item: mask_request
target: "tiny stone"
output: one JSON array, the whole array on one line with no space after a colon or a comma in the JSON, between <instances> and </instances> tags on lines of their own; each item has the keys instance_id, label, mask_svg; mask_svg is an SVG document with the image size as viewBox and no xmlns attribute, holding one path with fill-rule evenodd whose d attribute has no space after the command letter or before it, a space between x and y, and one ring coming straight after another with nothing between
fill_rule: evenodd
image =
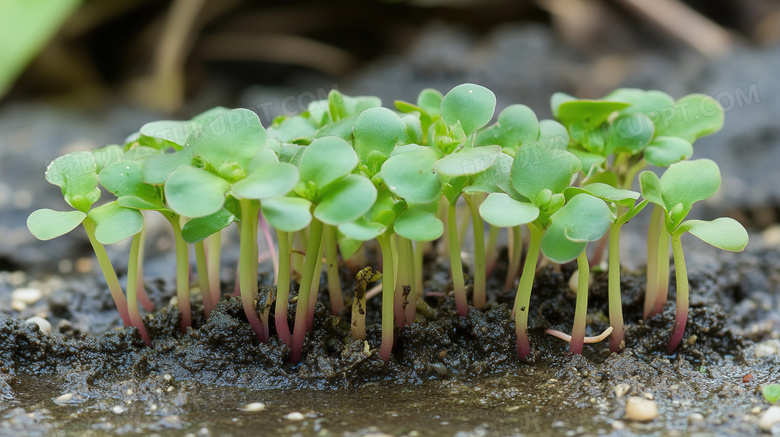
<instances>
[{"instance_id":1,"label":"tiny stone","mask_svg":"<svg viewBox=\"0 0 780 437\"><path fill-rule=\"evenodd\" d=\"M128 388L126 391L126 395L128 396L132 396L134 392L133 391L132 389Z\"/></svg>"},{"instance_id":2,"label":"tiny stone","mask_svg":"<svg viewBox=\"0 0 780 437\"><path fill-rule=\"evenodd\" d=\"M770 431L775 424L780 422L780 407L776 406L770 406L760 417L758 423L760 428L766 431Z\"/></svg>"},{"instance_id":3,"label":"tiny stone","mask_svg":"<svg viewBox=\"0 0 780 437\"><path fill-rule=\"evenodd\" d=\"M62 395L61 395L54 399L55 404L56 403L66 403L70 402L73 398L75 396L71 393L67 393Z\"/></svg>"},{"instance_id":4,"label":"tiny stone","mask_svg":"<svg viewBox=\"0 0 780 437\"><path fill-rule=\"evenodd\" d=\"M211 434L210 430L206 427L204 426L198 430L197 435L199 437L207 437L211 435Z\"/></svg>"},{"instance_id":5,"label":"tiny stone","mask_svg":"<svg viewBox=\"0 0 780 437\"><path fill-rule=\"evenodd\" d=\"M761 413L762 409L760 406L755 406L751 409L751 413L757 415L760 413Z\"/></svg>"},{"instance_id":6,"label":"tiny stone","mask_svg":"<svg viewBox=\"0 0 780 437\"><path fill-rule=\"evenodd\" d=\"M77 260L76 264L76 268L77 272L82 273L89 273L92 269L92 261L90 258L82 257Z\"/></svg>"},{"instance_id":7,"label":"tiny stone","mask_svg":"<svg viewBox=\"0 0 780 437\"><path fill-rule=\"evenodd\" d=\"M125 410L123 406L118 405L113 407L112 407L111 411L116 414L122 414Z\"/></svg>"},{"instance_id":8,"label":"tiny stone","mask_svg":"<svg viewBox=\"0 0 780 437\"><path fill-rule=\"evenodd\" d=\"M626 426L624 422L620 421L613 421L611 425L614 430L622 430L626 428Z\"/></svg>"},{"instance_id":9,"label":"tiny stone","mask_svg":"<svg viewBox=\"0 0 780 437\"><path fill-rule=\"evenodd\" d=\"M304 419L304 415L302 413L298 412L292 412L284 416L285 419L293 421L299 421Z\"/></svg>"},{"instance_id":10,"label":"tiny stone","mask_svg":"<svg viewBox=\"0 0 780 437\"><path fill-rule=\"evenodd\" d=\"M430 365L436 373L440 376L446 376L450 373L448 369L444 364L440 363L434 363Z\"/></svg>"},{"instance_id":11,"label":"tiny stone","mask_svg":"<svg viewBox=\"0 0 780 437\"><path fill-rule=\"evenodd\" d=\"M650 393L644 393L644 397L649 400L654 400L654 396Z\"/></svg>"},{"instance_id":12,"label":"tiny stone","mask_svg":"<svg viewBox=\"0 0 780 437\"><path fill-rule=\"evenodd\" d=\"M644 422L650 421L658 417L658 409L656 403L652 400L646 399L639 397L633 396L628 398L626 405L625 418L629 420Z\"/></svg>"},{"instance_id":13,"label":"tiny stone","mask_svg":"<svg viewBox=\"0 0 780 437\"><path fill-rule=\"evenodd\" d=\"M18 301L12 301L11 304L11 308L15 311L20 312L24 311L27 307L27 306L24 302Z\"/></svg>"},{"instance_id":14,"label":"tiny stone","mask_svg":"<svg viewBox=\"0 0 780 437\"><path fill-rule=\"evenodd\" d=\"M71 260L67 259L63 259L59 262L58 267L60 273L67 274L72 272L73 270L73 263Z\"/></svg>"},{"instance_id":15,"label":"tiny stone","mask_svg":"<svg viewBox=\"0 0 780 437\"><path fill-rule=\"evenodd\" d=\"M167 381L171 381L172 377L170 374L165 374L163 377L164 380Z\"/></svg>"},{"instance_id":16,"label":"tiny stone","mask_svg":"<svg viewBox=\"0 0 780 437\"><path fill-rule=\"evenodd\" d=\"M692 413L688 416L688 420L689 424L693 425L702 423L704 421L704 417L702 414L698 413Z\"/></svg>"},{"instance_id":17,"label":"tiny stone","mask_svg":"<svg viewBox=\"0 0 780 437\"><path fill-rule=\"evenodd\" d=\"M171 415L165 417L160 421L164 423L164 424L171 427L175 427L181 424L181 420L178 415Z\"/></svg>"},{"instance_id":18,"label":"tiny stone","mask_svg":"<svg viewBox=\"0 0 780 437\"><path fill-rule=\"evenodd\" d=\"M263 411L265 408L265 404L261 402L255 402L247 404L243 407L243 411L250 412L256 412Z\"/></svg>"},{"instance_id":19,"label":"tiny stone","mask_svg":"<svg viewBox=\"0 0 780 437\"><path fill-rule=\"evenodd\" d=\"M630 385L625 383L620 383L616 385L615 385L614 389L616 397L617 398L619 399L626 395L630 389Z\"/></svg>"},{"instance_id":20,"label":"tiny stone","mask_svg":"<svg viewBox=\"0 0 780 437\"><path fill-rule=\"evenodd\" d=\"M172 392L174 389L174 387L173 386L169 386L166 391L168 392Z\"/></svg>"},{"instance_id":21,"label":"tiny stone","mask_svg":"<svg viewBox=\"0 0 780 437\"><path fill-rule=\"evenodd\" d=\"M12 301L19 301L29 305L34 303L41 299L42 295L42 291L34 288L20 288L13 291L11 297Z\"/></svg>"},{"instance_id":22,"label":"tiny stone","mask_svg":"<svg viewBox=\"0 0 780 437\"><path fill-rule=\"evenodd\" d=\"M32 317L25 320L25 324L36 324L40 330L43 334L48 335L51 333L51 323L47 320L41 317Z\"/></svg>"},{"instance_id":23,"label":"tiny stone","mask_svg":"<svg viewBox=\"0 0 780 437\"><path fill-rule=\"evenodd\" d=\"M155 391L157 394L161 394L162 393L162 389L158 387L158 388L155 389Z\"/></svg>"}]
</instances>

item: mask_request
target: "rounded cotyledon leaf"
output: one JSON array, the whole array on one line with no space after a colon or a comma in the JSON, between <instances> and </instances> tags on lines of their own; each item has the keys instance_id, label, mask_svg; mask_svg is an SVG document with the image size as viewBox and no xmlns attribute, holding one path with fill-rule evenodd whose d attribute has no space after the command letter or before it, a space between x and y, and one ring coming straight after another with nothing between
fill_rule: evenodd
<instances>
[{"instance_id":1,"label":"rounded cotyledon leaf","mask_svg":"<svg viewBox=\"0 0 780 437\"><path fill-rule=\"evenodd\" d=\"M262 199L286 195L297 184L299 176L298 169L293 165L288 163L271 162L261 165L245 178L237 182L232 185L232 191L238 198L255 199Z\"/></svg>"},{"instance_id":2,"label":"rounded cotyledon leaf","mask_svg":"<svg viewBox=\"0 0 780 437\"><path fill-rule=\"evenodd\" d=\"M438 175L434 169L434 163L439 159L435 150L429 147L414 145L404 146L404 152L395 154L384 163L381 170L382 179L391 192L412 204L426 204L438 199L441 193L441 182Z\"/></svg>"},{"instance_id":3,"label":"rounded cotyledon leaf","mask_svg":"<svg viewBox=\"0 0 780 437\"><path fill-rule=\"evenodd\" d=\"M196 128L188 138L186 143L193 151L216 169L223 178L233 181L235 177L240 178L242 168L245 174L249 162L264 147L267 134L261 123L257 114L247 109L241 108L221 113L212 118L210 122Z\"/></svg>"},{"instance_id":4,"label":"rounded cotyledon leaf","mask_svg":"<svg viewBox=\"0 0 780 437\"><path fill-rule=\"evenodd\" d=\"M705 242L718 248L735 252L744 250L750 240L747 232L741 224L732 218L721 217L711 221L693 220L684 221L676 230L677 235L688 232Z\"/></svg>"},{"instance_id":5,"label":"rounded cotyledon leaf","mask_svg":"<svg viewBox=\"0 0 780 437\"><path fill-rule=\"evenodd\" d=\"M60 236L66 234L76 228L88 215L81 211L57 211L49 209L40 209L33 212L27 219L27 226L31 233L37 238L41 240L49 240Z\"/></svg>"},{"instance_id":6,"label":"rounded cotyledon leaf","mask_svg":"<svg viewBox=\"0 0 780 437\"><path fill-rule=\"evenodd\" d=\"M397 217L394 224L394 231L400 236L413 241L432 241L437 239L443 235L444 229L443 223L438 219L434 213L420 208L406 210Z\"/></svg>"},{"instance_id":7,"label":"rounded cotyledon leaf","mask_svg":"<svg viewBox=\"0 0 780 437\"><path fill-rule=\"evenodd\" d=\"M100 190L98 186L97 166L95 157L92 153L85 151L75 151L59 157L52 161L48 166L45 173L46 180L55 185L61 187L64 198L69 205L83 212L88 211L92 204L100 198Z\"/></svg>"},{"instance_id":8,"label":"rounded cotyledon leaf","mask_svg":"<svg viewBox=\"0 0 780 437\"><path fill-rule=\"evenodd\" d=\"M568 126L575 122L580 122L584 127L588 128L597 126L606 121L613 112L622 110L631 104L620 102L597 100L572 100L563 102L558 106L556 116L564 125Z\"/></svg>"},{"instance_id":9,"label":"rounded cotyledon leaf","mask_svg":"<svg viewBox=\"0 0 780 437\"><path fill-rule=\"evenodd\" d=\"M377 190L366 176L351 174L330 184L323 189L317 205L314 210L314 216L325 224L334 225L354 220L366 213L372 206L377 198Z\"/></svg>"},{"instance_id":10,"label":"rounded cotyledon leaf","mask_svg":"<svg viewBox=\"0 0 780 437\"><path fill-rule=\"evenodd\" d=\"M396 113L389 109L381 107L366 109L357 118L352 130L354 148L358 155L361 162L366 163L369 154L373 151L377 151L389 157L395 146L404 139L407 133L407 125Z\"/></svg>"},{"instance_id":11,"label":"rounded cotyledon leaf","mask_svg":"<svg viewBox=\"0 0 780 437\"><path fill-rule=\"evenodd\" d=\"M707 159L699 159L697 160L683 161L670 165L660 178L660 189L666 209L669 210L678 204L682 204L684 211L688 209L696 202L707 199L716 194L719 189L721 182L720 170L714 161Z\"/></svg>"},{"instance_id":12,"label":"rounded cotyledon leaf","mask_svg":"<svg viewBox=\"0 0 780 437\"><path fill-rule=\"evenodd\" d=\"M689 141L678 137L662 136L654 138L647 146L643 152L644 159L651 164L660 167L667 167L677 162L690 158L693 153L693 146Z\"/></svg>"},{"instance_id":13,"label":"rounded cotyledon leaf","mask_svg":"<svg viewBox=\"0 0 780 437\"><path fill-rule=\"evenodd\" d=\"M636 113L619 117L611 123L609 125L606 148L606 153L611 154L622 152L632 154L640 153L648 144L652 139L655 133L655 126L652 121L647 115L640 113Z\"/></svg>"},{"instance_id":14,"label":"rounded cotyledon leaf","mask_svg":"<svg viewBox=\"0 0 780 437\"><path fill-rule=\"evenodd\" d=\"M163 185L172 171L183 166L191 165L193 161L193 156L190 149L186 149L173 153L164 153L147 158L142 165L142 180L146 183L154 185Z\"/></svg>"},{"instance_id":15,"label":"rounded cotyledon leaf","mask_svg":"<svg viewBox=\"0 0 780 437\"><path fill-rule=\"evenodd\" d=\"M553 120L541 120L539 123L539 135L537 142L544 144L548 149L566 149L570 139L568 131L565 126Z\"/></svg>"},{"instance_id":16,"label":"rounded cotyledon leaf","mask_svg":"<svg viewBox=\"0 0 780 437\"><path fill-rule=\"evenodd\" d=\"M143 226L143 215L139 210L122 207L115 202L111 202L89 211L88 217L95 222L95 238L102 244L113 244L126 239L140 232Z\"/></svg>"},{"instance_id":17,"label":"rounded cotyledon leaf","mask_svg":"<svg viewBox=\"0 0 780 437\"><path fill-rule=\"evenodd\" d=\"M607 232L613 219L613 214L604 201L589 194L582 193L576 195L550 217L551 223L542 240L542 250L548 258L555 262L564 263L573 260L585 249L588 242L598 240Z\"/></svg>"},{"instance_id":18,"label":"rounded cotyledon leaf","mask_svg":"<svg viewBox=\"0 0 780 437\"><path fill-rule=\"evenodd\" d=\"M366 241L374 239L385 232L387 228L384 224L375 222L368 221L365 217L360 217L353 221L345 222L338 225L338 230L350 240L361 241Z\"/></svg>"},{"instance_id":19,"label":"rounded cotyledon leaf","mask_svg":"<svg viewBox=\"0 0 780 437\"><path fill-rule=\"evenodd\" d=\"M358 157L349 142L337 137L323 137L315 140L304 149L299 165L300 177L301 182L307 183L311 182L316 187L320 189L337 179L347 175L359 164Z\"/></svg>"},{"instance_id":20,"label":"rounded cotyledon leaf","mask_svg":"<svg viewBox=\"0 0 780 437\"><path fill-rule=\"evenodd\" d=\"M311 212L311 202L305 199L296 197L280 197L276 198L265 199L261 204L261 210L264 217L272 227L284 232L296 232L308 226L312 219Z\"/></svg>"},{"instance_id":21,"label":"rounded cotyledon leaf","mask_svg":"<svg viewBox=\"0 0 780 437\"><path fill-rule=\"evenodd\" d=\"M718 101L712 97L701 94L691 94L679 99L674 106L674 115L666 120L664 125L660 129L660 135L669 136L675 136L693 142L698 138L718 131L722 128L725 118L725 111Z\"/></svg>"},{"instance_id":22,"label":"rounded cotyledon leaf","mask_svg":"<svg viewBox=\"0 0 780 437\"><path fill-rule=\"evenodd\" d=\"M451 177L474 175L483 172L493 166L501 153L501 147L496 145L490 146L482 146L465 148L450 154L438 160L434 164L434 169L440 174Z\"/></svg>"},{"instance_id":23,"label":"rounded cotyledon leaf","mask_svg":"<svg viewBox=\"0 0 780 437\"><path fill-rule=\"evenodd\" d=\"M225 201L225 196L230 186L227 181L205 170L189 167L179 167L171 173L164 187L166 199L172 210L185 217L194 218L207 216L216 212L222 207Z\"/></svg>"},{"instance_id":24,"label":"rounded cotyledon leaf","mask_svg":"<svg viewBox=\"0 0 780 437\"><path fill-rule=\"evenodd\" d=\"M518 149L513 162L510 176L514 187L520 194L529 199L536 199L538 193L545 189L549 189L553 194L560 193L569 186L573 175L581 170L581 162L577 157L568 151L557 149L549 149L539 143L529 143Z\"/></svg>"},{"instance_id":25,"label":"rounded cotyledon leaf","mask_svg":"<svg viewBox=\"0 0 780 437\"><path fill-rule=\"evenodd\" d=\"M452 126L459 122L467 136L478 129L486 125L492 118L494 114L496 103L496 97L494 93L488 89L482 86L470 83L466 83L457 86L452 89L442 98L441 105L441 117L448 126Z\"/></svg>"},{"instance_id":26,"label":"rounded cotyledon leaf","mask_svg":"<svg viewBox=\"0 0 780 437\"><path fill-rule=\"evenodd\" d=\"M504 193L491 193L482 203L479 208L480 216L487 222L493 226L500 227L513 227L532 222L538 218L540 211L537 206L529 202L521 202L514 199Z\"/></svg>"},{"instance_id":27,"label":"rounded cotyledon leaf","mask_svg":"<svg viewBox=\"0 0 780 437\"><path fill-rule=\"evenodd\" d=\"M188 243L195 243L215 234L228 226L238 218L231 212L224 208L211 215L192 219L185 223L182 229L182 238Z\"/></svg>"},{"instance_id":28,"label":"rounded cotyledon leaf","mask_svg":"<svg viewBox=\"0 0 780 437\"><path fill-rule=\"evenodd\" d=\"M142 163L137 161L118 161L108 166L101 171L99 175L100 184L110 192L119 198L126 196L135 196L155 205L162 205L162 201L158 188L152 185L145 183L142 178Z\"/></svg>"}]
</instances>

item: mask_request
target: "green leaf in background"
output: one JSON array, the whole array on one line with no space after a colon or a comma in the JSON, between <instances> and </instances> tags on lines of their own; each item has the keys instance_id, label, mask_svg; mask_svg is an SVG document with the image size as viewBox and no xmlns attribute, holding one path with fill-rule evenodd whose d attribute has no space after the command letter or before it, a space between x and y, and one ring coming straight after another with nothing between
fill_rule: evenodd
<instances>
[{"instance_id":1,"label":"green leaf in background","mask_svg":"<svg viewBox=\"0 0 780 437\"><path fill-rule=\"evenodd\" d=\"M281 197L266 199L261 203L261 209L264 217L272 227L285 232L297 232L309 225L312 219L311 212L311 202L303 198L291 197Z\"/></svg>"},{"instance_id":2,"label":"green leaf in background","mask_svg":"<svg viewBox=\"0 0 780 437\"><path fill-rule=\"evenodd\" d=\"M521 202L513 199L504 193L491 193L482 203L479 208L480 215L485 221L494 226L499 227L512 227L533 222L538 217L540 212L537 206L529 202Z\"/></svg>"},{"instance_id":3,"label":"green leaf in background","mask_svg":"<svg viewBox=\"0 0 780 437\"><path fill-rule=\"evenodd\" d=\"M690 158L693 153L693 146L689 141L677 137L661 136L655 138L644 150L644 159L650 164L661 167L667 167L677 162Z\"/></svg>"},{"instance_id":4,"label":"green leaf in background","mask_svg":"<svg viewBox=\"0 0 780 437\"><path fill-rule=\"evenodd\" d=\"M732 218L721 217L711 221L693 220L688 220L682 223L676 232L681 233L688 232L705 242L718 248L736 252L741 251L747 246L749 239L747 232L741 224Z\"/></svg>"},{"instance_id":5,"label":"green leaf in background","mask_svg":"<svg viewBox=\"0 0 780 437\"><path fill-rule=\"evenodd\" d=\"M692 94L679 99L674 106L674 114L670 119L662 120L661 134L667 136L675 136L693 142L698 138L716 132L722 128L725 118L725 112L721 105L714 98L701 94Z\"/></svg>"},{"instance_id":6,"label":"green leaf in background","mask_svg":"<svg viewBox=\"0 0 780 437\"><path fill-rule=\"evenodd\" d=\"M539 122L539 137L536 141L543 144L548 148L553 149L566 149L570 139L569 134L565 126L553 120L543 120Z\"/></svg>"},{"instance_id":7,"label":"green leaf in background","mask_svg":"<svg viewBox=\"0 0 780 437\"><path fill-rule=\"evenodd\" d=\"M522 195L529 199L536 199L537 195L544 189L549 189L553 194L560 193L569 186L573 175L581 170L581 162L576 156L564 150L548 149L539 143L529 143L518 149L514 159L511 174L511 180L516 190Z\"/></svg>"},{"instance_id":8,"label":"green leaf in background","mask_svg":"<svg viewBox=\"0 0 780 437\"><path fill-rule=\"evenodd\" d=\"M384 163L381 172L382 178L390 191L410 203L415 204L424 204L429 203L439 198L441 191L441 183L438 175L434 169L434 164L438 158L436 151L429 147L415 145L404 152L393 155Z\"/></svg>"},{"instance_id":9,"label":"green leaf in background","mask_svg":"<svg viewBox=\"0 0 780 437\"><path fill-rule=\"evenodd\" d=\"M483 86L467 83L456 86L445 95L441 102L441 116L444 122L449 126L454 126L459 121L466 135L469 135L478 129L486 125L492 118L494 114L496 103L496 97L494 93Z\"/></svg>"},{"instance_id":10,"label":"green leaf in background","mask_svg":"<svg viewBox=\"0 0 780 437\"><path fill-rule=\"evenodd\" d=\"M65 234L76 228L88 215L81 211L56 211L49 209L40 209L33 212L27 219L27 226L31 233L37 238L41 240L49 240Z\"/></svg>"},{"instance_id":11,"label":"green leaf in background","mask_svg":"<svg viewBox=\"0 0 780 437\"><path fill-rule=\"evenodd\" d=\"M371 240L386 232L387 227L380 223L368 221L365 217L361 217L356 220L342 223L338 225L339 231L350 240L359 241L361 242Z\"/></svg>"},{"instance_id":12,"label":"green leaf in background","mask_svg":"<svg viewBox=\"0 0 780 437\"><path fill-rule=\"evenodd\" d=\"M229 188L229 183L223 179L207 171L190 167L180 167L172 172L164 187L166 199L172 210L185 217L194 218L211 215L219 210L225 202L225 195Z\"/></svg>"},{"instance_id":13,"label":"green leaf in background","mask_svg":"<svg viewBox=\"0 0 780 437\"><path fill-rule=\"evenodd\" d=\"M438 219L434 213L417 208L404 211L396 218L394 226L394 231L400 236L413 241L432 241L437 239L443 235L444 229L443 223Z\"/></svg>"},{"instance_id":14,"label":"green leaf in background","mask_svg":"<svg viewBox=\"0 0 780 437\"><path fill-rule=\"evenodd\" d=\"M81 0L2 0L0 4L0 61L0 98L8 91L12 83L67 19L81 4Z\"/></svg>"},{"instance_id":15,"label":"green leaf in background","mask_svg":"<svg viewBox=\"0 0 780 437\"><path fill-rule=\"evenodd\" d=\"M606 152L610 154L621 152L632 154L640 153L652 139L655 133L655 126L650 118L646 115L640 113L636 113L618 118L609 124Z\"/></svg>"},{"instance_id":16,"label":"green leaf in background","mask_svg":"<svg viewBox=\"0 0 780 437\"><path fill-rule=\"evenodd\" d=\"M585 128L595 127L606 121L609 116L615 111L619 111L629 106L629 103L598 100L575 100L562 103L558 107L556 116L564 125L568 126L577 121L581 122Z\"/></svg>"},{"instance_id":17,"label":"green leaf in background","mask_svg":"<svg viewBox=\"0 0 780 437\"><path fill-rule=\"evenodd\" d=\"M441 115L441 106L444 96L440 91L430 88L425 88L419 94L417 100L417 106L421 108L431 116L436 117Z\"/></svg>"},{"instance_id":18,"label":"green leaf in background","mask_svg":"<svg viewBox=\"0 0 780 437\"><path fill-rule=\"evenodd\" d=\"M143 224L143 216L140 211L120 206L115 202L111 202L89 211L88 215L95 223L95 237L100 243L105 245L117 243L134 235L141 231Z\"/></svg>"},{"instance_id":19,"label":"green leaf in background","mask_svg":"<svg viewBox=\"0 0 780 437\"><path fill-rule=\"evenodd\" d=\"M86 151L75 151L59 157L50 163L45 173L46 180L53 184L61 187L64 198L69 205L85 213L100 197L100 190L97 186L98 182L98 177L96 173L97 165L93 154Z\"/></svg>"},{"instance_id":20,"label":"green leaf in background","mask_svg":"<svg viewBox=\"0 0 780 437\"><path fill-rule=\"evenodd\" d=\"M762 389L762 394L766 401L772 404L776 403L780 398L780 384L766 384Z\"/></svg>"},{"instance_id":21,"label":"green leaf in background","mask_svg":"<svg viewBox=\"0 0 780 437\"><path fill-rule=\"evenodd\" d=\"M375 151L389 157L395 146L401 142L406 135L407 125L396 113L386 108L378 107L367 109L358 116L352 129L352 134L354 138L354 148L361 161L365 164L370 153Z\"/></svg>"},{"instance_id":22,"label":"green leaf in background","mask_svg":"<svg viewBox=\"0 0 780 437\"><path fill-rule=\"evenodd\" d=\"M465 148L444 157L435 162L434 167L437 172L448 177L467 176L474 175L483 172L492 167L501 154L501 146L493 145L495 146L484 146Z\"/></svg>"}]
</instances>

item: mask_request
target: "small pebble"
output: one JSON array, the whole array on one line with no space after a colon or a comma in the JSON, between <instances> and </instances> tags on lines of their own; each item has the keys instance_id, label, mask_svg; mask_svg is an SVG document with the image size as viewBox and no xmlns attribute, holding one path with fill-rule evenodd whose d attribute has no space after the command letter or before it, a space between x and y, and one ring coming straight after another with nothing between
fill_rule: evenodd
<instances>
[{"instance_id":1,"label":"small pebble","mask_svg":"<svg viewBox=\"0 0 780 437\"><path fill-rule=\"evenodd\" d=\"M11 304L11 308L15 311L20 312L24 311L27 307L27 306L24 302L18 301L12 301Z\"/></svg>"},{"instance_id":2,"label":"small pebble","mask_svg":"<svg viewBox=\"0 0 780 437\"><path fill-rule=\"evenodd\" d=\"M28 305L33 304L41 299L43 293L39 290L34 288L20 288L13 291L11 297L12 301L22 302Z\"/></svg>"},{"instance_id":3,"label":"small pebble","mask_svg":"<svg viewBox=\"0 0 780 437\"><path fill-rule=\"evenodd\" d=\"M285 419L293 421L299 421L304 419L304 415L302 413L298 412L292 412L284 416Z\"/></svg>"},{"instance_id":4,"label":"small pebble","mask_svg":"<svg viewBox=\"0 0 780 437\"><path fill-rule=\"evenodd\" d=\"M751 413L757 415L761 413L762 409L760 406L753 406L755 407L751 408Z\"/></svg>"},{"instance_id":5,"label":"small pebble","mask_svg":"<svg viewBox=\"0 0 780 437\"><path fill-rule=\"evenodd\" d=\"M52 329L51 323L47 320L41 317L32 317L25 320L25 324L36 324L39 328L42 333L48 335L51 333L51 327Z\"/></svg>"},{"instance_id":6,"label":"small pebble","mask_svg":"<svg viewBox=\"0 0 780 437\"><path fill-rule=\"evenodd\" d=\"M760 428L766 431L770 431L775 424L780 422L780 407L776 406L770 406L760 417L758 423Z\"/></svg>"},{"instance_id":7,"label":"small pebble","mask_svg":"<svg viewBox=\"0 0 780 437\"><path fill-rule=\"evenodd\" d=\"M243 411L250 412L257 412L265 410L265 404L261 402L254 402L252 403L247 404L243 407Z\"/></svg>"},{"instance_id":8,"label":"small pebble","mask_svg":"<svg viewBox=\"0 0 780 437\"><path fill-rule=\"evenodd\" d=\"M167 381L171 381L172 377L170 374L165 374L163 377L164 380Z\"/></svg>"},{"instance_id":9,"label":"small pebble","mask_svg":"<svg viewBox=\"0 0 780 437\"><path fill-rule=\"evenodd\" d=\"M690 425L694 425L703 423L704 419L703 415L699 413L691 413L688 417L688 421Z\"/></svg>"},{"instance_id":10,"label":"small pebble","mask_svg":"<svg viewBox=\"0 0 780 437\"><path fill-rule=\"evenodd\" d=\"M111 411L116 414L122 414L125 410L123 406L118 405L113 407L112 407Z\"/></svg>"},{"instance_id":11,"label":"small pebble","mask_svg":"<svg viewBox=\"0 0 780 437\"><path fill-rule=\"evenodd\" d=\"M627 394L630 389L630 385L625 383L620 383L616 385L615 384L614 391L617 399L618 398L619 399L623 397Z\"/></svg>"},{"instance_id":12,"label":"small pebble","mask_svg":"<svg viewBox=\"0 0 780 437\"><path fill-rule=\"evenodd\" d=\"M169 386L166 391L168 392L172 392L174 389L174 387L173 386Z\"/></svg>"},{"instance_id":13,"label":"small pebble","mask_svg":"<svg viewBox=\"0 0 780 437\"><path fill-rule=\"evenodd\" d=\"M128 388L126 391L126 395L128 396L132 396L134 392L133 391L132 389Z\"/></svg>"},{"instance_id":14,"label":"small pebble","mask_svg":"<svg viewBox=\"0 0 780 437\"><path fill-rule=\"evenodd\" d=\"M439 363L435 363L431 364L431 366L436 373L440 376L447 376L449 373L449 371L445 364Z\"/></svg>"},{"instance_id":15,"label":"small pebble","mask_svg":"<svg viewBox=\"0 0 780 437\"><path fill-rule=\"evenodd\" d=\"M56 403L68 403L73 399L74 395L71 393L67 393L61 395L54 399L55 404Z\"/></svg>"},{"instance_id":16,"label":"small pebble","mask_svg":"<svg viewBox=\"0 0 780 437\"><path fill-rule=\"evenodd\" d=\"M199 437L206 437L211 435L211 434L210 430L206 427L204 426L198 430L197 435Z\"/></svg>"},{"instance_id":17,"label":"small pebble","mask_svg":"<svg viewBox=\"0 0 780 437\"><path fill-rule=\"evenodd\" d=\"M626 405L625 418L629 420L644 422L651 421L658 417L658 409L655 401L636 396L632 396L627 399Z\"/></svg>"},{"instance_id":18,"label":"small pebble","mask_svg":"<svg viewBox=\"0 0 780 437\"><path fill-rule=\"evenodd\" d=\"M614 430L622 430L626 428L626 426L624 422L620 421L613 421L611 425Z\"/></svg>"}]
</instances>

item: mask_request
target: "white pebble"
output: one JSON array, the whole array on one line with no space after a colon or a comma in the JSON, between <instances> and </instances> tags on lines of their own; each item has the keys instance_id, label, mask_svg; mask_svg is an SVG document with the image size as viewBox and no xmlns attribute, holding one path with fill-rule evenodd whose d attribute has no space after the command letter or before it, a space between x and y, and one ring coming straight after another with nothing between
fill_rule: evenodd
<instances>
[{"instance_id":1,"label":"white pebble","mask_svg":"<svg viewBox=\"0 0 780 437\"><path fill-rule=\"evenodd\" d=\"M124 407L120 406L121 405L117 405L113 407L112 407L111 411L116 414L121 414L125 411Z\"/></svg>"},{"instance_id":2,"label":"white pebble","mask_svg":"<svg viewBox=\"0 0 780 437\"><path fill-rule=\"evenodd\" d=\"M59 404L63 404L68 403L73 399L74 395L71 393L67 393L61 395L54 399L54 402Z\"/></svg>"},{"instance_id":3,"label":"white pebble","mask_svg":"<svg viewBox=\"0 0 780 437\"><path fill-rule=\"evenodd\" d=\"M615 385L614 390L617 399L618 398L619 399L623 397L627 394L630 389L630 385L625 383L620 383Z\"/></svg>"},{"instance_id":4,"label":"white pebble","mask_svg":"<svg viewBox=\"0 0 780 437\"><path fill-rule=\"evenodd\" d=\"M22 302L28 305L33 304L42 298L42 291L34 288L18 288L12 292L11 298L14 301Z\"/></svg>"},{"instance_id":5,"label":"white pebble","mask_svg":"<svg viewBox=\"0 0 780 437\"><path fill-rule=\"evenodd\" d=\"M169 381L173 378L172 377L170 374L165 374L163 377L163 378L165 381Z\"/></svg>"},{"instance_id":6,"label":"white pebble","mask_svg":"<svg viewBox=\"0 0 780 437\"><path fill-rule=\"evenodd\" d=\"M18 301L12 301L11 304L11 308L16 311L20 312L24 311L27 307L27 306L24 302Z\"/></svg>"},{"instance_id":7,"label":"white pebble","mask_svg":"<svg viewBox=\"0 0 780 437\"><path fill-rule=\"evenodd\" d=\"M690 425L694 425L703 423L704 421L704 417L702 414L698 413L691 413L688 417L688 421Z\"/></svg>"},{"instance_id":8,"label":"white pebble","mask_svg":"<svg viewBox=\"0 0 780 437\"><path fill-rule=\"evenodd\" d=\"M626 406L625 418L631 420L643 422L651 421L658 417L658 409L655 401L640 397L632 396L627 399Z\"/></svg>"},{"instance_id":9,"label":"white pebble","mask_svg":"<svg viewBox=\"0 0 780 437\"><path fill-rule=\"evenodd\" d=\"M47 320L43 318L35 316L37 317L32 317L25 320L25 324L37 324L41 332L47 335L51 334L51 327L52 329L51 323Z\"/></svg>"},{"instance_id":10,"label":"white pebble","mask_svg":"<svg viewBox=\"0 0 780 437\"><path fill-rule=\"evenodd\" d=\"M770 431L775 424L780 422L780 407L776 406L770 406L760 417L758 423L760 428L766 431Z\"/></svg>"},{"instance_id":11,"label":"white pebble","mask_svg":"<svg viewBox=\"0 0 780 437\"><path fill-rule=\"evenodd\" d=\"M302 413L298 412L292 412L284 416L285 419L293 421L299 421L304 419L304 415Z\"/></svg>"},{"instance_id":12,"label":"white pebble","mask_svg":"<svg viewBox=\"0 0 780 437\"><path fill-rule=\"evenodd\" d=\"M265 404L261 402L255 402L247 404L243 407L243 411L250 412L256 412L263 411L265 408Z\"/></svg>"}]
</instances>

